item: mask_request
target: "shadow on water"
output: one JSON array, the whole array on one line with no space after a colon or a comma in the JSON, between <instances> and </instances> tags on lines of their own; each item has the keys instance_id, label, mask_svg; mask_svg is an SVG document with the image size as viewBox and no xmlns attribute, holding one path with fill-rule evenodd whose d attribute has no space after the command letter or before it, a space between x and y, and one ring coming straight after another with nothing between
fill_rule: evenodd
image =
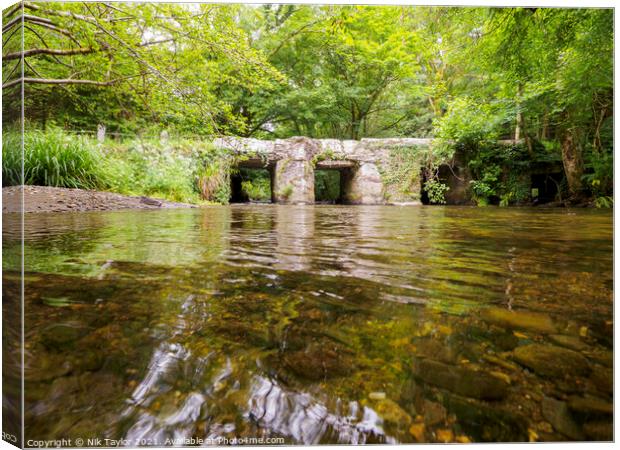
<instances>
[{"instance_id":1,"label":"shadow on water","mask_svg":"<svg viewBox=\"0 0 620 450\"><path fill-rule=\"evenodd\" d=\"M281 206L210 207L200 210L40 215L26 216L26 428L32 439L105 437L127 439L130 444L166 445L193 438L280 436L287 443L382 443L610 439L612 427L612 216L593 211L537 211L513 209ZM5 265L5 295L9 300L20 277ZM18 251L6 228L4 254Z\"/></svg>"}]
</instances>

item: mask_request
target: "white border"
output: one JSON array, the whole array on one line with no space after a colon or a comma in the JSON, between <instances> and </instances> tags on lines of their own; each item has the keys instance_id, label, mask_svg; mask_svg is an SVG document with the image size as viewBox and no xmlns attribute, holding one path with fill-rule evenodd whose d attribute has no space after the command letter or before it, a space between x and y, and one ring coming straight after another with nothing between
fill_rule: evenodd
<instances>
[{"instance_id":1,"label":"white border","mask_svg":"<svg viewBox=\"0 0 620 450\"><path fill-rule=\"evenodd\" d=\"M614 30L618 21L618 8L613 0L591 0L587 1L565 0L541 0L537 1L527 0L514 0L506 2L494 0L478 0L470 2L455 0L426 0L422 1L410 0L393 1L385 0L377 0L371 1L365 0L351 1L337 0L323 1L301 0L292 1L274 0L267 2L262 2L243 0L233 2L226 0L213 0L204 3L230 3L259 4L263 3L282 4L292 3L299 4L333 4L344 5L348 4L371 5L454 6L507 7L544 7L567 8L614 8ZM616 447L615 443L587 443L531 443L509 444L467 444L467 449L490 449L506 447L513 449L529 448L542 445L547 449L587 449L594 448L599 449ZM614 120L614 191L616 192L615 174L619 173L620 163L616 157L615 146L618 136L619 120ZM398 445L399 449L412 449L442 446L447 444L421 444L417 445ZM618 97L618 76L614 63L614 118ZM620 441L618 422L614 413L614 435L617 441ZM16 3L16 1L6 0L0 0L0 8L4 9ZM17 448L0 439L0 450L7 450ZM615 262L615 244L614 247L614 293L618 287L617 281L618 279ZM620 378L615 369L616 352L614 350L614 386L619 386L618 382ZM618 206L614 211L614 237L619 216ZM325 445L319 449L334 450L343 446ZM618 60L618 46L614 45L614 61ZM181 0L168 0L169 3L195 3ZM264 449L266 447L244 446L244 449ZM614 327L614 341L618 342L618 335ZM150 0L157 3L165 3L165 1L157 0ZM148 447L152 449L160 449L157 447ZM169 450L169 448L162 448L162 450ZM0 348L0 361L2 353ZM616 405L614 401L614 412ZM2 222L0 217L0 227ZM281 448L285 446L277 446Z\"/></svg>"}]
</instances>

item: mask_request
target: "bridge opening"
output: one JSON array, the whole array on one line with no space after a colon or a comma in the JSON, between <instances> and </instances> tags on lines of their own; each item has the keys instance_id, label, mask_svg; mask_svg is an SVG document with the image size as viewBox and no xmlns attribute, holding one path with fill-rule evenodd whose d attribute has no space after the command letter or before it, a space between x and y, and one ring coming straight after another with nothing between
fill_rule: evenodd
<instances>
[{"instance_id":1,"label":"bridge opening","mask_svg":"<svg viewBox=\"0 0 620 450\"><path fill-rule=\"evenodd\" d=\"M428 193L425 188L425 184L427 180L427 176L426 171L423 167L420 172L420 202L424 205L428 205L430 204L430 200L428 194Z\"/></svg>"},{"instance_id":2,"label":"bridge opening","mask_svg":"<svg viewBox=\"0 0 620 450\"><path fill-rule=\"evenodd\" d=\"M336 204L342 204L350 202L348 191L355 167L354 163L350 161L339 160L335 161L327 160L317 162L314 172L314 185L315 203Z\"/></svg>"},{"instance_id":3,"label":"bridge opening","mask_svg":"<svg viewBox=\"0 0 620 450\"><path fill-rule=\"evenodd\" d=\"M542 204L560 200L562 191L562 184L564 177L564 173L560 172L553 173L539 173L531 175L531 194L534 204Z\"/></svg>"},{"instance_id":4,"label":"bridge opening","mask_svg":"<svg viewBox=\"0 0 620 450\"><path fill-rule=\"evenodd\" d=\"M315 181L314 185L315 199L315 203L336 204L343 203L342 196L342 188L341 171L333 169L329 170L315 170Z\"/></svg>"},{"instance_id":5,"label":"bridge opening","mask_svg":"<svg viewBox=\"0 0 620 450\"><path fill-rule=\"evenodd\" d=\"M240 167L231 174L231 192L230 203L270 203L272 200L272 172L270 168L266 168Z\"/></svg>"}]
</instances>

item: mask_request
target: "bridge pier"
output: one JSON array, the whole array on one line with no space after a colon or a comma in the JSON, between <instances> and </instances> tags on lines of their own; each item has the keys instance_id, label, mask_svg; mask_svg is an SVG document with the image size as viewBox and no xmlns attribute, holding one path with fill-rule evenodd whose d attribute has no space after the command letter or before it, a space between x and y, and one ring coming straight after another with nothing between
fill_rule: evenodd
<instances>
[{"instance_id":1,"label":"bridge pier","mask_svg":"<svg viewBox=\"0 0 620 450\"><path fill-rule=\"evenodd\" d=\"M292 204L311 204L315 202L314 191L314 167L311 161L312 158L317 151L317 147L313 140L303 137L298 137L287 140L286 153L283 158L276 161L272 182L272 199L275 203Z\"/></svg>"},{"instance_id":2,"label":"bridge pier","mask_svg":"<svg viewBox=\"0 0 620 450\"><path fill-rule=\"evenodd\" d=\"M314 169L309 161L305 160L282 159L277 161L273 172L272 183L272 200L275 203L292 204L311 204L315 202L314 193Z\"/></svg>"},{"instance_id":3,"label":"bridge pier","mask_svg":"<svg viewBox=\"0 0 620 450\"><path fill-rule=\"evenodd\" d=\"M377 166L373 163L369 162L364 162L348 171L341 181L343 184L342 188L345 203L350 204L364 204L368 205L375 204L384 204L385 202L383 182Z\"/></svg>"}]
</instances>

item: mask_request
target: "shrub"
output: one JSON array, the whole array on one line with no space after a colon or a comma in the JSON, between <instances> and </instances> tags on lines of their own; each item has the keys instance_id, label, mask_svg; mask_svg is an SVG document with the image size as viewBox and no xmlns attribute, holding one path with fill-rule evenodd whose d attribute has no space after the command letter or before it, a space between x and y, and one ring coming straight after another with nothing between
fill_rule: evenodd
<instances>
[{"instance_id":1,"label":"shrub","mask_svg":"<svg viewBox=\"0 0 620 450\"><path fill-rule=\"evenodd\" d=\"M465 148L466 154L469 159L467 163L473 179L470 183L472 198L480 205L484 205L498 201L501 206L507 206L514 203L518 204L530 199L530 179L529 172L532 161L526 148L521 145L507 146L495 143L482 142L472 148Z\"/></svg>"},{"instance_id":2,"label":"shrub","mask_svg":"<svg viewBox=\"0 0 620 450\"><path fill-rule=\"evenodd\" d=\"M195 161L195 165L194 178L196 181L200 195L203 200L216 202L224 204L228 204L231 194L231 186L230 177L234 160L233 156L229 151L216 148L209 145L197 150L194 155Z\"/></svg>"},{"instance_id":3,"label":"shrub","mask_svg":"<svg viewBox=\"0 0 620 450\"><path fill-rule=\"evenodd\" d=\"M495 165L488 165L483 169L481 179L470 181L473 196L479 205L488 205L490 197L498 195L498 182L501 170L499 166Z\"/></svg>"},{"instance_id":4,"label":"shrub","mask_svg":"<svg viewBox=\"0 0 620 450\"><path fill-rule=\"evenodd\" d=\"M194 162L192 157L185 152L183 147L170 147L157 142L140 142L134 141L127 146L110 144L103 163L110 174L107 189L124 194L152 196L180 202L197 202L199 197L194 186Z\"/></svg>"},{"instance_id":5,"label":"shrub","mask_svg":"<svg viewBox=\"0 0 620 450\"><path fill-rule=\"evenodd\" d=\"M424 184L424 188L428 195L429 202L432 204L446 204L445 194L450 188L436 179L428 179Z\"/></svg>"},{"instance_id":6,"label":"shrub","mask_svg":"<svg viewBox=\"0 0 620 450\"><path fill-rule=\"evenodd\" d=\"M609 196L600 196L602 197L597 197L595 200L595 206L598 208L613 208L613 197Z\"/></svg>"},{"instance_id":7,"label":"shrub","mask_svg":"<svg viewBox=\"0 0 620 450\"><path fill-rule=\"evenodd\" d=\"M613 190L613 152L599 152L589 149L586 155L587 161L585 165L587 173L583 175L583 178L594 197L604 197L609 195Z\"/></svg>"}]
</instances>

